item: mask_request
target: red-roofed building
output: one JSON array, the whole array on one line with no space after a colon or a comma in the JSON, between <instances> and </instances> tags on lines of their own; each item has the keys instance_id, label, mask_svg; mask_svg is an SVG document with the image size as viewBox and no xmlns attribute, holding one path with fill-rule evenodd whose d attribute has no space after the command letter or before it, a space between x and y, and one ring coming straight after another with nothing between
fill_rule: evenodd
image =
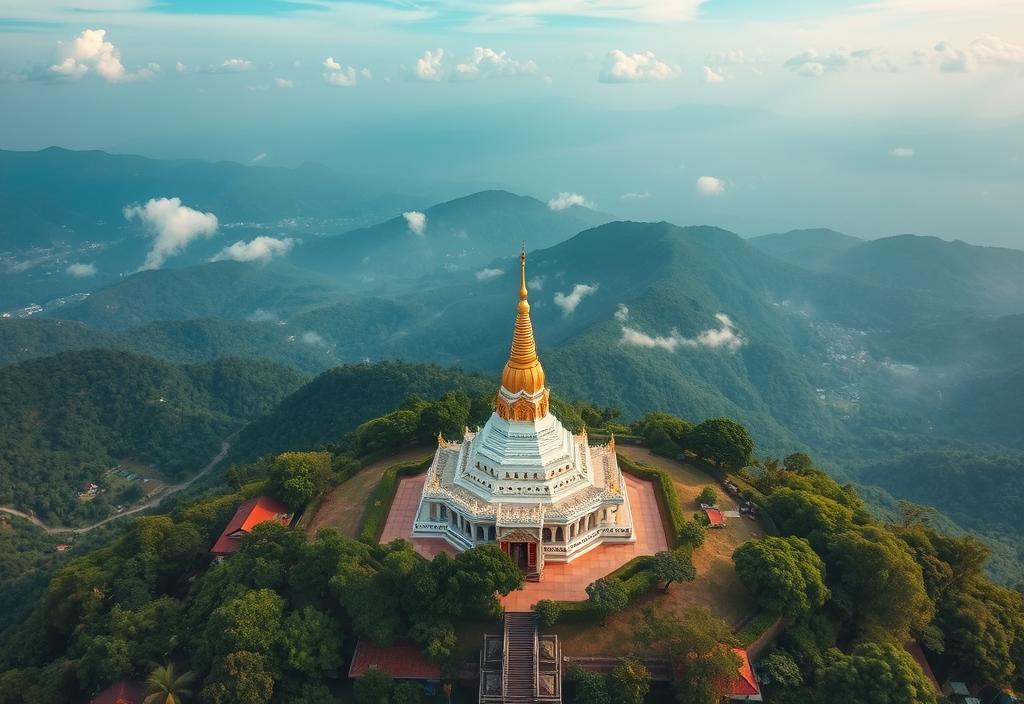
<instances>
[{"instance_id":1,"label":"red-roofed building","mask_svg":"<svg viewBox=\"0 0 1024 704\"><path fill-rule=\"evenodd\" d=\"M146 694L146 690L140 683L122 680L112 685L99 693L91 700L89 704L142 704Z\"/></svg>"},{"instance_id":2,"label":"red-roofed building","mask_svg":"<svg viewBox=\"0 0 1024 704\"><path fill-rule=\"evenodd\" d=\"M713 507L702 506L703 510L709 521L710 527L715 528L722 528L726 526L726 518L720 509Z\"/></svg>"},{"instance_id":3,"label":"red-roofed building","mask_svg":"<svg viewBox=\"0 0 1024 704\"><path fill-rule=\"evenodd\" d=\"M936 694L941 694L941 687L935 676L933 671L920 645L915 641L910 641L904 647L907 652L910 653L934 687Z\"/></svg>"},{"instance_id":4,"label":"red-roofed building","mask_svg":"<svg viewBox=\"0 0 1024 704\"><path fill-rule=\"evenodd\" d=\"M423 656L418 646L412 641L397 641L389 646L379 646L365 639L360 639L356 645L349 671L349 677L360 677L372 670L377 670L389 675L394 679L405 680L441 681L441 667Z\"/></svg>"},{"instance_id":5,"label":"red-roofed building","mask_svg":"<svg viewBox=\"0 0 1024 704\"><path fill-rule=\"evenodd\" d=\"M285 526L289 525L292 519L292 514L285 505L269 497L261 496L245 502L239 506L231 520L211 549L212 554L219 557L228 555L238 551L241 546L241 539L252 530L254 526L267 521L276 521Z\"/></svg>"},{"instance_id":6,"label":"red-roofed building","mask_svg":"<svg viewBox=\"0 0 1024 704\"><path fill-rule=\"evenodd\" d=\"M753 671L747 651L739 648L732 648L733 652L741 661L736 678L731 682L726 696L733 702L759 702L763 701L758 683Z\"/></svg>"}]
</instances>

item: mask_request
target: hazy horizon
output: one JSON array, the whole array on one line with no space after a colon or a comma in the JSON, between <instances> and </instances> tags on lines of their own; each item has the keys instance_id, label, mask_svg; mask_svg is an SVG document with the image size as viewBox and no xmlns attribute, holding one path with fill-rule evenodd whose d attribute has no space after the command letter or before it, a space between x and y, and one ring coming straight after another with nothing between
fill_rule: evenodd
<instances>
[{"instance_id":1,"label":"hazy horizon","mask_svg":"<svg viewBox=\"0 0 1024 704\"><path fill-rule=\"evenodd\" d=\"M718 225L747 235L823 226L864 238L910 233L1018 248L1024 244L1018 207L1024 172L1024 6L1002 0L982 0L964 8L946 0L907 0L759 3L737 0L565 1L475 3L471 0L417 3L262 0L86 0L70 9L63 0L10 0L0 6L0 99L10 108L1 119L0 147L12 149L68 148L282 166L313 162L436 202L495 186L547 200L563 192L624 218Z\"/></svg>"}]
</instances>

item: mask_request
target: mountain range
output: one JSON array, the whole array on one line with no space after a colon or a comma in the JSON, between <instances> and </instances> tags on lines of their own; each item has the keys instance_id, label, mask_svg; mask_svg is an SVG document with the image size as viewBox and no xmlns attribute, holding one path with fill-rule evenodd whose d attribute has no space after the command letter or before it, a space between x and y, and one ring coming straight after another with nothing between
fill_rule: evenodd
<instances>
[{"instance_id":1,"label":"mountain range","mask_svg":"<svg viewBox=\"0 0 1024 704\"><path fill-rule=\"evenodd\" d=\"M21 363L40 355L98 347L152 355L176 363L198 363L226 356L273 360L312 373L341 364L398 360L456 366L494 377L507 355L519 277L518 247L526 239L532 313L539 348L554 394L620 408L627 420L656 409L696 420L725 414L748 425L763 456L808 448L841 478L933 504L954 520L1006 547L1024 532L1018 523L985 521L982 509L996 500L1015 508L1024 481L1017 469L1024 451L1019 432L1024 416L1017 400L1024 395L1024 252L904 235L867 241L825 229L795 231L747 239L721 228L625 221L576 205L558 211L538 200L501 191L485 191L421 210L423 231L401 211L377 225L314 238L271 263L214 262L136 273L93 288L83 301L48 310L36 318L0 320L0 364ZM296 424L256 424L268 450L327 442L356 416L335 425L311 419L341 414L327 381L320 379L269 417L310 418L308 433L298 433ZM385 412L407 393L437 394L472 377L437 375L438 383L418 387L377 365L341 378L365 390L379 372L392 381L374 412ZM1024 558L1008 548L1007 565ZM992 467L1006 468L994 482Z\"/></svg>"}]
</instances>

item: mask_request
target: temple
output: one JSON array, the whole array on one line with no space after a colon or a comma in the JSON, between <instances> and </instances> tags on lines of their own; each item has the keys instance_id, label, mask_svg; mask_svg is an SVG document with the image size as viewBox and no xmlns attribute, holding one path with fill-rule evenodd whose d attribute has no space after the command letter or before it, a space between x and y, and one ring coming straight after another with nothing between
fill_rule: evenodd
<instances>
[{"instance_id":1,"label":"temple","mask_svg":"<svg viewBox=\"0 0 1024 704\"><path fill-rule=\"evenodd\" d=\"M549 392L534 340L527 289L524 251L522 255L519 297L511 350L494 403L495 409L485 426L473 433L467 429L461 442L438 439L438 448L427 474L412 533L420 537L441 537L458 550L496 543L519 565L529 579L540 579L546 562L568 562L602 544L635 541L629 503L616 457L613 436L606 444L590 446L586 431L573 435L549 410Z\"/></svg>"}]
</instances>

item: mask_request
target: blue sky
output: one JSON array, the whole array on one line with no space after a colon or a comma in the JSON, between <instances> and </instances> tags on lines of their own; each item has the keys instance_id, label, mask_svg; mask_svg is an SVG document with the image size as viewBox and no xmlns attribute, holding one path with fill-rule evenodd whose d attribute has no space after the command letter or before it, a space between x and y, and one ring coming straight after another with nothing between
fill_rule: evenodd
<instances>
[{"instance_id":1,"label":"blue sky","mask_svg":"<svg viewBox=\"0 0 1024 704\"><path fill-rule=\"evenodd\" d=\"M482 185L500 185L549 198L552 192L577 191L599 206L625 216L713 222L749 232L799 225L828 225L870 235L911 230L1009 244L1022 237L1013 216L1024 180L1024 8L1020 0L789 0L402 0L367 2L315 0L0 0L0 148L32 149L53 145L291 166L319 160L337 169L423 181L444 196ZM700 194L694 185L700 176L714 176L724 185L718 194Z\"/></svg>"}]
</instances>

